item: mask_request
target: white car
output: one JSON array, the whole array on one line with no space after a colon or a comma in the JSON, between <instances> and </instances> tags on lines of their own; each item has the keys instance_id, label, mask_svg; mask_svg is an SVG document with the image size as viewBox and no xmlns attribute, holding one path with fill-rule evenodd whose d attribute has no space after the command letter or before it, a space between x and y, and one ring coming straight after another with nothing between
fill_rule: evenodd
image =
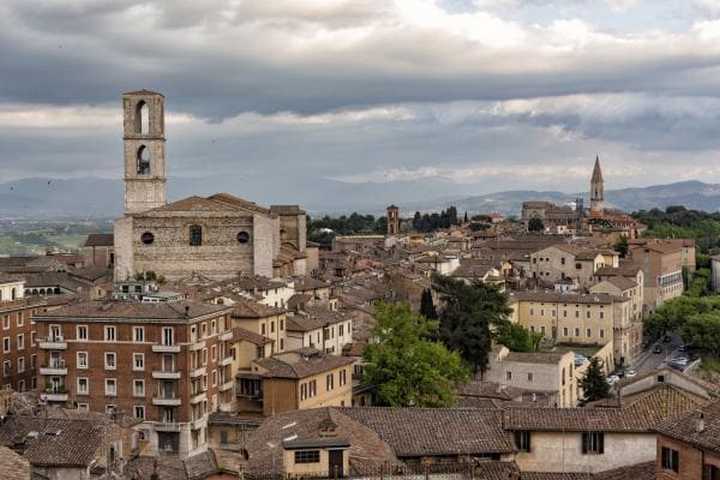
<instances>
[{"instance_id":1,"label":"white car","mask_svg":"<svg viewBox=\"0 0 720 480\"><path fill-rule=\"evenodd\" d=\"M612 385L619 381L620 380L619 376L613 374L608 377L607 380L610 385Z\"/></svg>"},{"instance_id":2,"label":"white car","mask_svg":"<svg viewBox=\"0 0 720 480\"><path fill-rule=\"evenodd\" d=\"M630 378L637 376L637 371L632 369L630 370L625 371L625 377Z\"/></svg>"}]
</instances>

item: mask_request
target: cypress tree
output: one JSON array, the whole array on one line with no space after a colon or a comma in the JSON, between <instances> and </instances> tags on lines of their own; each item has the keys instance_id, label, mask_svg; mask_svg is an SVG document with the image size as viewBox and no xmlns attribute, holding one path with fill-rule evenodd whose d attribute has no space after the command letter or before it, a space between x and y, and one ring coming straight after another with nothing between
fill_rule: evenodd
<instances>
[{"instance_id":1,"label":"cypress tree","mask_svg":"<svg viewBox=\"0 0 720 480\"><path fill-rule=\"evenodd\" d=\"M581 385L583 389L584 395L583 404L594 401L604 399L610 397L610 387L604 374L603 374L599 359L595 357L590 360L590 364L587 369L584 376L581 381Z\"/></svg>"}]
</instances>

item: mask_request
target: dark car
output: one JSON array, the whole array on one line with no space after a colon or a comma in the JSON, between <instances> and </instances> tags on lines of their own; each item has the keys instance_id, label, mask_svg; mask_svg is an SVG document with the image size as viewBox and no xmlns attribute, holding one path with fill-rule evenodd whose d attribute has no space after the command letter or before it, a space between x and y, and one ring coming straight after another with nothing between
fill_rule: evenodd
<instances>
[{"instance_id":1,"label":"dark car","mask_svg":"<svg viewBox=\"0 0 720 480\"><path fill-rule=\"evenodd\" d=\"M672 339L671 338L669 335L665 335L664 339L663 337L663 342L666 343L670 343Z\"/></svg>"},{"instance_id":2,"label":"dark car","mask_svg":"<svg viewBox=\"0 0 720 480\"><path fill-rule=\"evenodd\" d=\"M661 346L659 345L655 345L655 347L653 349L653 353L658 354L663 352L663 350Z\"/></svg>"}]
</instances>

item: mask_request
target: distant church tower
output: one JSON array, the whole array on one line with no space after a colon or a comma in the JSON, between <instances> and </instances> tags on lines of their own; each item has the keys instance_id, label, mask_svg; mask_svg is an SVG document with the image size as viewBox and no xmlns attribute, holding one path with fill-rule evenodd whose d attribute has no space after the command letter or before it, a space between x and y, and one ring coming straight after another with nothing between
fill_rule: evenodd
<instances>
[{"instance_id":1,"label":"distant church tower","mask_svg":"<svg viewBox=\"0 0 720 480\"><path fill-rule=\"evenodd\" d=\"M400 232L400 225L399 208L394 205L390 205L387 209L387 234L391 236L394 235L398 235Z\"/></svg>"},{"instance_id":2,"label":"distant church tower","mask_svg":"<svg viewBox=\"0 0 720 480\"><path fill-rule=\"evenodd\" d=\"M164 115L164 95L146 90L123 93L124 137L124 213L129 214L138 213L166 205L166 177Z\"/></svg>"},{"instance_id":3,"label":"distant church tower","mask_svg":"<svg viewBox=\"0 0 720 480\"><path fill-rule=\"evenodd\" d=\"M604 183L598 155L594 167L591 180L590 195L591 213L602 213L604 209Z\"/></svg>"}]
</instances>

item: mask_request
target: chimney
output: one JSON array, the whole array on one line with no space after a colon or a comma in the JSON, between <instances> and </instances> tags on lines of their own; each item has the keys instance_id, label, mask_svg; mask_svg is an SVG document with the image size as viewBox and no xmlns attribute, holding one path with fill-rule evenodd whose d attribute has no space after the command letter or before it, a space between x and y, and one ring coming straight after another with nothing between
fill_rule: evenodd
<instances>
[{"instance_id":1,"label":"chimney","mask_svg":"<svg viewBox=\"0 0 720 480\"><path fill-rule=\"evenodd\" d=\"M696 426L696 432L699 433L703 433L705 430L704 414L701 412L697 421Z\"/></svg>"}]
</instances>

